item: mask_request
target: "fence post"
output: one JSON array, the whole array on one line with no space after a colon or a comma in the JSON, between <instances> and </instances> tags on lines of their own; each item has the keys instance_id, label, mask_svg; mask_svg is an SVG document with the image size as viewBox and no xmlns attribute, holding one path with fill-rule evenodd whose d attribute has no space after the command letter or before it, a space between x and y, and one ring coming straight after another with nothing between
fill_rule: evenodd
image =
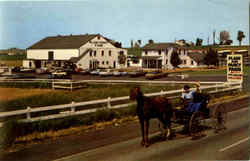
<instances>
[{"instance_id":1,"label":"fence post","mask_svg":"<svg viewBox=\"0 0 250 161\"><path fill-rule=\"evenodd\" d=\"M75 113L75 104L74 106L75 102L73 101L72 100L71 107L71 113Z\"/></svg>"},{"instance_id":2,"label":"fence post","mask_svg":"<svg viewBox=\"0 0 250 161\"><path fill-rule=\"evenodd\" d=\"M54 80L52 78L52 88L54 91Z\"/></svg>"},{"instance_id":3,"label":"fence post","mask_svg":"<svg viewBox=\"0 0 250 161\"><path fill-rule=\"evenodd\" d=\"M107 108L111 108L111 97L108 97L107 104Z\"/></svg>"},{"instance_id":4,"label":"fence post","mask_svg":"<svg viewBox=\"0 0 250 161\"><path fill-rule=\"evenodd\" d=\"M240 90L239 88L240 92L242 92L243 84L244 83L240 82Z\"/></svg>"},{"instance_id":5,"label":"fence post","mask_svg":"<svg viewBox=\"0 0 250 161\"><path fill-rule=\"evenodd\" d=\"M216 85L215 89L216 93L218 90L217 83L215 83L215 87Z\"/></svg>"},{"instance_id":6,"label":"fence post","mask_svg":"<svg viewBox=\"0 0 250 161\"><path fill-rule=\"evenodd\" d=\"M27 110L27 114L26 112L27 116L27 119L30 120L31 118L31 114L30 113L31 109L28 105Z\"/></svg>"},{"instance_id":7,"label":"fence post","mask_svg":"<svg viewBox=\"0 0 250 161\"><path fill-rule=\"evenodd\" d=\"M164 92L162 89L160 93L161 93L161 96L165 95L163 94Z\"/></svg>"},{"instance_id":8,"label":"fence post","mask_svg":"<svg viewBox=\"0 0 250 161\"><path fill-rule=\"evenodd\" d=\"M73 82L71 80L71 93L73 89Z\"/></svg>"}]
</instances>

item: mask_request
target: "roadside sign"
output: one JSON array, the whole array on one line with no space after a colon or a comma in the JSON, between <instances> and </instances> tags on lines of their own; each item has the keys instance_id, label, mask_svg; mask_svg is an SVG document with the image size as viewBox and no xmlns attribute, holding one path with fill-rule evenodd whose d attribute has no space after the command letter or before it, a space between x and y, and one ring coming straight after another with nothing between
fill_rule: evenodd
<instances>
[{"instance_id":1,"label":"roadside sign","mask_svg":"<svg viewBox=\"0 0 250 161\"><path fill-rule=\"evenodd\" d=\"M242 55L227 55L227 81L230 82L238 82L242 83L243 81L243 62Z\"/></svg>"}]
</instances>

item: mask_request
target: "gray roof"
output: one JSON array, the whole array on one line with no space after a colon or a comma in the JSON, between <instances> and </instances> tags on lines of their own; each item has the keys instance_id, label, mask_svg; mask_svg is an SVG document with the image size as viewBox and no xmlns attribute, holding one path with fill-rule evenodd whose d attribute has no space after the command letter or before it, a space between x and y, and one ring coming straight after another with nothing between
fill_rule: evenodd
<instances>
[{"instance_id":1,"label":"gray roof","mask_svg":"<svg viewBox=\"0 0 250 161\"><path fill-rule=\"evenodd\" d=\"M167 49L169 47L175 47L180 46L175 43L153 43L151 44L146 44L143 48L143 50L154 50Z\"/></svg>"},{"instance_id":2,"label":"gray roof","mask_svg":"<svg viewBox=\"0 0 250 161\"><path fill-rule=\"evenodd\" d=\"M87 34L83 35L77 35L63 36L47 37L34 44L27 49L77 49L79 48L95 37L99 35L97 34Z\"/></svg>"},{"instance_id":3,"label":"gray roof","mask_svg":"<svg viewBox=\"0 0 250 161\"><path fill-rule=\"evenodd\" d=\"M194 61L199 62L203 62L204 60L204 58L206 54L197 52L190 52L192 53L188 53L188 56L194 60Z\"/></svg>"}]
</instances>

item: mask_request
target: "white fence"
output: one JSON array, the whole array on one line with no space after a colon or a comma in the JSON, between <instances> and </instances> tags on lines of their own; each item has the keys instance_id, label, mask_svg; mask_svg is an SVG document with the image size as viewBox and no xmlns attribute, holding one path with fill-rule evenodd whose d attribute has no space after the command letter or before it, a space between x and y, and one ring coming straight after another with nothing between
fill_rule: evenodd
<instances>
[{"instance_id":1,"label":"white fence","mask_svg":"<svg viewBox=\"0 0 250 161\"><path fill-rule=\"evenodd\" d=\"M134 103L121 104L117 105L111 106L111 102L124 101L129 100L129 96L123 96L125 97L110 98L98 100L82 102L73 102L69 104L58 105L43 107L27 107L26 109L13 111L6 112L2 112L0 113L0 117L1 119L13 116L24 115L26 115L26 119L23 119L19 121L27 122L31 122L45 120L60 118L71 116L86 114L95 112L103 108L84 109L79 111L75 110L77 106L78 107L87 106L91 105L106 104L105 108L110 109L116 109L130 106L131 105L136 104ZM211 89L213 90L209 92L212 93L235 90L241 90L242 86L241 84L237 83L233 83L229 84L225 83L223 84L219 84L207 86L201 86L200 89L202 90L206 90ZM147 96L169 95L178 94L176 95L168 98L172 98L179 97L181 92L184 91L181 89L179 90L167 91L163 91L155 93L145 94ZM31 113L46 111L61 110L65 110L65 109L69 110L66 112L44 116L31 117ZM0 127L1 127L3 123L4 122L0 123Z\"/></svg>"}]
</instances>

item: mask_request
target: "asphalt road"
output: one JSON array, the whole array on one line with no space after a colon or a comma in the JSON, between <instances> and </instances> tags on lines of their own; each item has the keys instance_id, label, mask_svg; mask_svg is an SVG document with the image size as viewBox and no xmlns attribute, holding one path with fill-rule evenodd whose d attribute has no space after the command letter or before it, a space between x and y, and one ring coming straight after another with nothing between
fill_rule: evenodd
<instances>
[{"instance_id":1,"label":"asphalt road","mask_svg":"<svg viewBox=\"0 0 250 161\"><path fill-rule=\"evenodd\" d=\"M122 142L86 151L59 159L55 161L78 161L82 160L91 161L95 161L99 160L104 161L143 161L182 160L245 160L249 160L249 149L248 142L249 144L248 127L249 124L248 119L248 107L240 110L230 113L228 117L228 123L227 125L228 129L224 132L216 134L211 130L206 132L206 136L197 140L192 140L186 137L177 136L176 139L170 140L163 142L157 142L153 144L148 148L144 148L139 145L140 138L137 138ZM157 137L156 135L151 136L151 140Z\"/></svg>"}]
</instances>

